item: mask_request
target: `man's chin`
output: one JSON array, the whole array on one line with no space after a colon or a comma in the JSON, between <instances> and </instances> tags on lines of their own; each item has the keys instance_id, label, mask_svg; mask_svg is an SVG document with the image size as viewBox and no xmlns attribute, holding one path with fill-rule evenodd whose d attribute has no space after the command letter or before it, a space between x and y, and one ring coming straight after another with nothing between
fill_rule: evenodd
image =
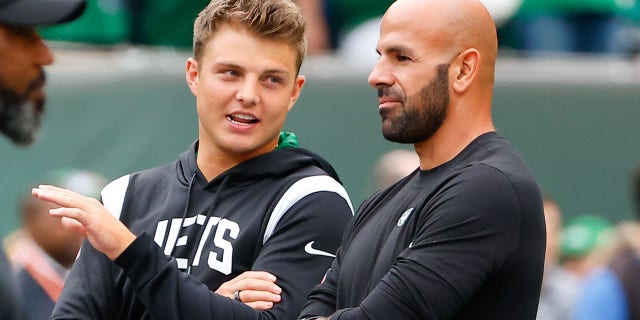
<instances>
[{"instance_id":1,"label":"man's chin","mask_svg":"<svg viewBox=\"0 0 640 320\"><path fill-rule=\"evenodd\" d=\"M3 134L9 138L14 144L20 147L27 147L32 145L37 139L39 131L31 132L19 132L21 133L13 132L4 132L3 130Z\"/></svg>"},{"instance_id":2,"label":"man's chin","mask_svg":"<svg viewBox=\"0 0 640 320\"><path fill-rule=\"evenodd\" d=\"M1 106L5 109L0 116L0 132L10 139L15 144L22 147L32 145L39 135L41 124L41 119L43 106L27 102L20 105L15 105L9 106L5 105ZM5 108L12 108L11 110Z\"/></svg>"}]
</instances>

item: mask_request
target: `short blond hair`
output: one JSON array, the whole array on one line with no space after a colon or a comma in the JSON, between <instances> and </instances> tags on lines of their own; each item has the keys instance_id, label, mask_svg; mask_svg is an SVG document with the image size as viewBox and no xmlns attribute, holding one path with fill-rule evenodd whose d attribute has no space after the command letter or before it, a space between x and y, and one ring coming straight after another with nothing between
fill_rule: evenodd
<instances>
[{"instance_id":1,"label":"short blond hair","mask_svg":"<svg viewBox=\"0 0 640 320\"><path fill-rule=\"evenodd\" d=\"M198 15L194 23L193 42L193 52L195 61L200 61L205 46L221 24L235 24L246 28L258 36L271 40L283 42L294 48L297 54L296 61L297 72L299 71L307 49L307 45L305 37L305 26L304 19L297 5L291 0L212 0Z\"/></svg>"}]
</instances>

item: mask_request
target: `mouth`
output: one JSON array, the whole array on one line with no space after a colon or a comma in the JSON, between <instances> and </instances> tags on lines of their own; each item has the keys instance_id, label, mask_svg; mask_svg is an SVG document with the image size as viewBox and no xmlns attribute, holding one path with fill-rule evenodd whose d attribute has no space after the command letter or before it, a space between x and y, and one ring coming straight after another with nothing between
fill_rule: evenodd
<instances>
[{"instance_id":1,"label":"mouth","mask_svg":"<svg viewBox=\"0 0 640 320\"><path fill-rule=\"evenodd\" d=\"M379 104L378 108L380 112L387 111L387 112L391 109L395 109L398 105L402 105L403 101L390 97L380 97L378 100Z\"/></svg>"},{"instance_id":2,"label":"mouth","mask_svg":"<svg viewBox=\"0 0 640 320\"><path fill-rule=\"evenodd\" d=\"M251 115L247 114L233 113L235 114L230 114L226 115L227 120L235 124L246 125L254 124L259 122L259 119Z\"/></svg>"},{"instance_id":3,"label":"mouth","mask_svg":"<svg viewBox=\"0 0 640 320\"><path fill-rule=\"evenodd\" d=\"M390 105L398 103L403 104L404 102L404 96L400 89L388 86L384 86L380 88L379 87L377 96L380 108L390 107Z\"/></svg>"},{"instance_id":4,"label":"mouth","mask_svg":"<svg viewBox=\"0 0 640 320\"><path fill-rule=\"evenodd\" d=\"M34 79L29 85L26 92L24 100L31 100L34 106L33 110L35 114L40 114L44 112L44 107L46 98L45 89L46 77L45 73L41 70L38 77Z\"/></svg>"},{"instance_id":5,"label":"mouth","mask_svg":"<svg viewBox=\"0 0 640 320\"><path fill-rule=\"evenodd\" d=\"M398 103L402 102L400 100L389 97L382 97L378 99L379 104L382 105L390 103Z\"/></svg>"},{"instance_id":6,"label":"mouth","mask_svg":"<svg viewBox=\"0 0 640 320\"><path fill-rule=\"evenodd\" d=\"M46 98L46 94L44 88L44 86L42 86L33 91L32 99L34 108L33 110L35 114L40 114L44 113L44 109Z\"/></svg>"}]
</instances>

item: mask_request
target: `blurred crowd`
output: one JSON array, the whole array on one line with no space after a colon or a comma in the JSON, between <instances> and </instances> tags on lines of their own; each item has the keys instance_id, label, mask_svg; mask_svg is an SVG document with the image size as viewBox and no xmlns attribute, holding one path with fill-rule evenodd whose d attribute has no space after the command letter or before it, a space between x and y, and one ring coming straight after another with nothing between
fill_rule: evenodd
<instances>
[{"instance_id":1,"label":"blurred crowd","mask_svg":"<svg viewBox=\"0 0 640 320\"><path fill-rule=\"evenodd\" d=\"M535 56L560 53L606 54L627 57L637 55L640 48L640 0L483 0L498 25L501 48L525 56ZM190 49L192 40L192 19L208 1L204 0L177 1L169 0L89 0L87 10L81 18L71 23L43 29L42 33L46 39L98 45L114 46L125 44L172 47ZM380 18L392 0L296 0L307 18L309 27L309 55L326 54L338 54L354 64L368 64L378 56L374 51Z\"/></svg>"},{"instance_id":2,"label":"blurred crowd","mask_svg":"<svg viewBox=\"0 0 640 320\"><path fill-rule=\"evenodd\" d=\"M635 205L635 221L619 221L616 225L595 213L581 214L564 221L562 213L556 201L547 195L544 200L544 211L547 230L547 248L545 256L545 269L538 313L538 319L545 320L565 319L582 320L608 319L613 320L640 319L640 241L640 180L640 166L630 175L632 194Z\"/></svg>"}]
</instances>

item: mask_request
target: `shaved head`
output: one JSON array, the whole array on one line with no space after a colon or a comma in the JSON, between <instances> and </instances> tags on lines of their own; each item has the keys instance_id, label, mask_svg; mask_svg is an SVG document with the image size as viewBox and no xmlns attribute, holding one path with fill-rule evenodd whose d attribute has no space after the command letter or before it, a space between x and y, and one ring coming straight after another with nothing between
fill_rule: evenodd
<instances>
[{"instance_id":1,"label":"shaved head","mask_svg":"<svg viewBox=\"0 0 640 320\"><path fill-rule=\"evenodd\" d=\"M484 133L495 130L491 115L491 110L496 58L498 49L496 27L487 9L477 0L396 0L383 16L380 26L380 34L376 49L380 56L368 79L370 85L378 90L378 110L382 120L382 133L386 139L401 143L413 143L416 150L422 149L424 154L436 155L427 160L421 156L421 168L428 168L449 159L475 138ZM451 140L460 141L455 146Z\"/></svg>"},{"instance_id":2,"label":"shaved head","mask_svg":"<svg viewBox=\"0 0 640 320\"><path fill-rule=\"evenodd\" d=\"M383 18L383 29L386 22L388 25L401 24L410 29L417 34L421 34L425 46L432 50L441 50L442 54L451 56L470 48L476 48L481 54L480 80L493 84L495 63L498 49L497 34L495 24L490 14L481 2L477 0L398 0L389 7Z\"/></svg>"}]
</instances>

